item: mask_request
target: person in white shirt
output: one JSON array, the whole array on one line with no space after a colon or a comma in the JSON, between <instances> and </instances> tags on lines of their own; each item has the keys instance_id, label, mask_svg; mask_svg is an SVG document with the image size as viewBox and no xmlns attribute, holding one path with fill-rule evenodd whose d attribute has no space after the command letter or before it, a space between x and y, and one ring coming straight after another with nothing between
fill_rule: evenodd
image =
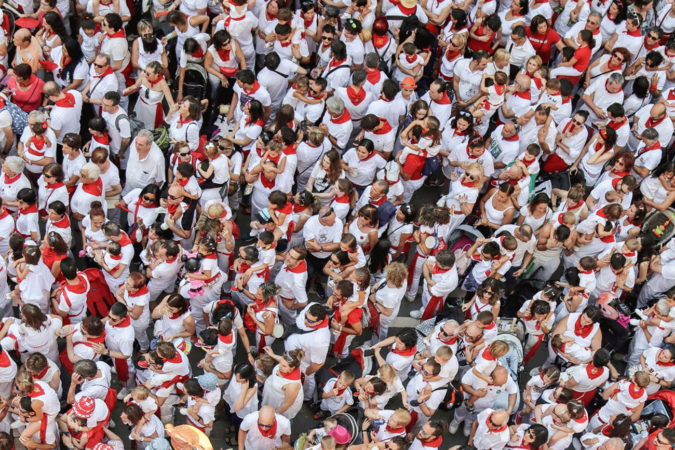
<instances>
[{"instance_id":1,"label":"person in white shirt","mask_svg":"<svg viewBox=\"0 0 675 450\"><path fill-rule=\"evenodd\" d=\"M101 205L105 205L105 186L100 176L100 169L95 163L86 163L80 170L80 178L75 192L70 202L70 206L73 218L80 221L89 213L93 202L98 201Z\"/></svg>"},{"instance_id":2,"label":"person in white shirt","mask_svg":"<svg viewBox=\"0 0 675 450\"><path fill-rule=\"evenodd\" d=\"M279 302L279 311L282 322L287 326L293 325L297 317L297 311L306 308L308 301L305 287L307 279L307 264L305 260L308 252L304 246L300 245L294 247L289 250L282 266L274 281L281 289L279 296L281 302Z\"/></svg>"},{"instance_id":3,"label":"person in white shirt","mask_svg":"<svg viewBox=\"0 0 675 450\"><path fill-rule=\"evenodd\" d=\"M510 70L512 75L519 72L521 68L525 67L526 62L533 56L537 54L528 37L524 26L520 25L513 29L505 47L510 54Z\"/></svg>"},{"instance_id":4,"label":"person in white shirt","mask_svg":"<svg viewBox=\"0 0 675 450\"><path fill-rule=\"evenodd\" d=\"M162 151L154 142L154 137L152 131L148 130L141 130L131 144L128 160L129 162L126 174L126 182L122 194L125 195L135 188L143 188L149 184L153 183L161 186L166 180L166 174L164 158Z\"/></svg>"},{"instance_id":5,"label":"person in white shirt","mask_svg":"<svg viewBox=\"0 0 675 450\"><path fill-rule=\"evenodd\" d=\"M104 53L99 53L91 67L89 74L89 80L82 91L83 95L83 102L95 105L94 110L100 116L102 113L102 101L103 97L107 92L114 91L118 91L118 80L111 65L111 60L109 55Z\"/></svg>"},{"instance_id":6,"label":"person in white shirt","mask_svg":"<svg viewBox=\"0 0 675 450\"><path fill-rule=\"evenodd\" d=\"M330 60L326 66L317 68L312 71L312 75L319 76L327 81L327 92L332 92L339 87L346 87L349 85L351 62L351 58L348 56L346 43L338 39L334 39L330 45L330 52L331 56Z\"/></svg>"},{"instance_id":7,"label":"person in white shirt","mask_svg":"<svg viewBox=\"0 0 675 450\"><path fill-rule=\"evenodd\" d=\"M423 269L424 283L422 293L422 308L417 311L413 311L409 314L412 318L426 320L434 316L434 314L442 308L446 297L458 286L458 279L457 270L455 266L455 254L450 250L442 250L434 256L430 256L424 264Z\"/></svg>"},{"instance_id":8,"label":"person in white shirt","mask_svg":"<svg viewBox=\"0 0 675 450\"><path fill-rule=\"evenodd\" d=\"M349 112L346 110L344 102L341 98L332 95L326 102L326 113L323 118L322 122L319 126L324 135L330 142L333 148L340 153L344 152L353 130L353 124Z\"/></svg>"},{"instance_id":9,"label":"person in white shirt","mask_svg":"<svg viewBox=\"0 0 675 450\"><path fill-rule=\"evenodd\" d=\"M236 121L240 120L243 115L243 106L248 103L250 99L255 99L261 102L265 113L263 119L264 123L269 119L271 112L271 107L272 101L269 93L257 80L251 69L239 70L236 75L236 82L233 87L234 93L228 114L228 122Z\"/></svg>"},{"instance_id":10,"label":"person in white shirt","mask_svg":"<svg viewBox=\"0 0 675 450\"><path fill-rule=\"evenodd\" d=\"M453 82L454 89L457 94L457 107L464 108L471 105L477 101L481 97L480 88L484 71L489 61L489 55L484 51L479 50L473 54L473 59L462 59L455 64Z\"/></svg>"},{"instance_id":11,"label":"person in white shirt","mask_svg":"<svg viewBox=\"0 0 675 450\"><path fill-rule=\"evenodd\" d=\"M478 415L472 426L469 438L468 445L472 445L478 450L502 450L510 437L510 433L508 427L508 422L509 412L502 410L495 410L487 408Z\"/></svg>"},{"instance_id":12,"label":"person in white shirt","mask_svg":"<svg viewBox=\"0 0 675 450\"><path fill-rule=\"evenodd\" d=\"M549 155L541 169L549 173L555 173L564 171L572 165L580 154L586 142L588 134L585 124L589 114L588 111L580 110L572 118L564 120L557 126L558 134L556 138L556 148L553 154Z\"/></svg>"},{"instance_id":13,"label":"person in white shirt","mask_svg":"<svg viewBox=\"0 0 675 450\"><path fill-rule=\"evenodd\" d=\"M257 450L265 448L275 448L281 446L283 443L290 444L291 425L289 420L280 414L276 414L274 408L268 405L262 407L259 411L252 412L243 419L238 432L238 441L244 443L244 450Z\"/></svg>"},{"instance_id":14,"label":"person in white shirt","mask_svg":"<svg viewBox=\"0 0 675 450\"><path fill-rule=\"evenodd\" d=\"M337 219L336 214L331 206L326 206L320 209L318 215L313 216L307 220L303 228L303 236L305 240L305 245L309 253L307 257L310 274L318 273L322 273L325 266L332 252L339 249L343 231L343 224L341 220Z\"/></svg>"},{"instance_id":15,"label":"person in white shirt","mask_svg":"<svg viewBox=\"0 0 675 450\"><path fill-rule=\"evenodd\" d=\"M64 136L69 133L80 134L80 118L82 110L83 99L82 95L76 90L71 90L67 92L63 92L59 86L54 82L47 82L44 86L43 91L45 95L51 101L55 103L49 113L50 122L50 126L56 135L58 144L62 144Z\"/></svg>"},{"instance_id":16,"label":"person in white shirt","mask_svg":"<svg viewBox=\"0 0 675 450\"><path fill-rule=\"evenodd\" d=\"M598 77L584 92L582 98L584 105L580 108L589 112L588 122L593 124L601 119L607 119L607 108L614 103L623 103L624 97L623 87L624 79L620 73L614 71L608 78L602 77Z\"/></svg>"},{"instance_id":17,"label":"person in white shirt","mask_svg":"<svg viewBox=\"0 0 675 450\"><path fill-rule=\"evenodd\" d=\"M367 71L360 69L353 73L351 86L335 88L334 95L343 100L345 106L351 117L356 131L360 130L359 124L361 120L366 114L369 109L369 105L375 100L373 94L365 90L364 86L367 79Z\"/></svg>"},{"instance_id":18,"label":"person in white shirt","mask_svg":"<svg viewBox=\"0 0 675 450\"><path fill-rule=\"evenodd\" d=\"M675 378L675 346L671 345L664 349L657 347L653 347L646 350L640 357L640 364L643 371L649 374L650 378L650 383L646 388L647 395L651 395L664 388L669 388Z\"/></svg>"},{"instance_id":19,"label":"person in white shirt","mask_svg":"<svg viewBox=\"0 0 675 450\"><path fill-rule=\"evenodd\" d=\"M131 132L129 119L124 109L120 105L120 94L115 91L110 91L105 93L102 99L102 112L101 116L105 119L108 127L109 146L112 154L115 158L119 158L119 154L125 156L119 160L121 169L125 171L127 167L128 157L126 157L127 151L131 142Z\"/></svg>"},{"instance_id":20,"label":"person in white shirt","mask_svg":"<svg viewBox=\"0 0 675 450\"><path fill-rule=\"evenodd\" d=\"M639 137L646 128L654 128L659 134L659 141L662 148L667 148L673 135L674 129L672 120L668 120L667 110L665 104L660 102L653 105L647 105L635 113L633 124L633 133L629 136L628 145L629 149L634 152L637 151L640 141Z\"/></svg>"},{"instance_id":21,"label":"person in white shirt","mask_svg":"<svg viewBox=\"0 0 675 450\"><path fill-rule=\"evenodd\" d=\"M270 96L271 104L271 111L270 120L274 119L278 110L281 106L285 95L288 89L288 80L295 78L296 74L302 76L307 74L307 71L296 63L286 59L281 59L279 55L275 52L271 52L265 56L265 66L257 75L257 79L261 86L267 90Z\"/></svg>"},{"instance_id":22,"label":"person in white shirt","mask_svg":"<svg viewBox=\"0 0 675 450\"><path fill-rule=\"evenodd\" d=\"M443 442L442 435L448 430L448 423L443 420L433 420L424 424L416 435L412 443L409 448L409 450L432 450L440 448Z\"/></svg>"}]
</instances>

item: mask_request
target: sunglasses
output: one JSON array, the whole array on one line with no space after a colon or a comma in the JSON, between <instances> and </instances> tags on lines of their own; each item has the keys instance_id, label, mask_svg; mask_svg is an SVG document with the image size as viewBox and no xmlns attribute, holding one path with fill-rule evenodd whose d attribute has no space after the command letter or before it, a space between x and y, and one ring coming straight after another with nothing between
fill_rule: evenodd
<instances>
[{"instance_id":1,"label":"sunglasses","mask_svg":"<svg viewBox=\"0 0 675 450\"><path fill-rule=\"evenodd\" d=\"M309 323L311 324L315 324L319 322L319 320L313 320L309 319L307 315L305 315L305 320Z\"/></svg>"},{"instance_id":2,"label":"sunglasses","mask_svg":"<svg viewBox=\"0 0 675 450\"><path fill-rule=\"evenodd\" d=\"M106 67L106 65L102 65L95 63L94 62L94 66L98 68L102 68Z\"/></svg>"},{"instance_id":3,"label":"sunglasses","mask_svg":"<svg viewBox=\"0 0 675 450\"><path fill-rule=\"evenodd\" d=\"M282 358L286 361L290 363L292 363L294 360L292 356L287 352L285 352L282 354Z\"/></svg>"},{"instance_id":4,"label":"sunglasses","mask_svg":"<svg viewBox=\"0 0 675 450\"><path fill-rule=\"evenodd\" d=\"M322 216L321 217L321 218L325 218L328 217L334 213L334 211L332 207Z\"/></svg>"},{"instance_id":5,"label":"sunglasses","mask_svg":"<svg viewBox=\"0 0 675 450\"><path fill-rule=\"evenodd\" d=\"M108 313L107 317L109 320L117 322L118 321L123 320L120 318L116 318L112 316L109 314Z\"/></svg>"},{"instance_id":6,"label":"sunglasses","mask_svg":"<svg viewBox=\"0 0 675 450\"><path fill-rule=\"evenodd\" d=\"M329 36L323 36L322 35L321 40L326 41L331 41L333 38Z\"/></svg>"},{"instance_id":7,"label":"sunglasses","mask_svg":"<svg viewBox=\"0 0 675 450\"><path fill-rule=\"evenodd\" d=\"M579 120L573 119L573 123L580 126L584 124L583 123L578 121Z\"/></svg>"},{"instance_id":8,"label":"sunglasses","mask_svg":"<svg viewBox=\"0 0 675 450\"><path fill-rule=\"evenodd\" d=\"M502 426L502 425L495 424L493 421L491 416L490 415L489 420L490 425L496 428L498 428Z\"/></svg>"},{"instance_id":9,"label":"sunglasses","mask_svg":"<svg viewBox=\"0 0 675 450\"><path fill-rule=\"evenodd\" d=\"M231 147L219 145L219 149L222 151L228 151L234 149Z\"/></svg>"},{"instance_id":10,"label":"sunglasses","mask_svg":"<svg viewBox=\"0 0 675 450\"><path fill-rule=\"evenodd\" d=\"M179 155L181 157L185 157L190 156L190 152L185 152L187 153L180 152Z\"/></svg>"},{"instance_id":11,"label":"sunglasses","mask_svg":"<svg viewBox=\"0 0 675 450\"><path fill-rule=\"evenodd\" d=\"M171 195L170 193L168 196L171 200L177 200L181 197Z\"/></svg>"},{"instance_id":12,"label":"sunglasses","mask_svg":"<svg viewBox=\"0 0 675 450\"><path fill-rule=\"evenodd\" d=\"M465 172L464 175L465 177L470 179L470 180L474 181L476 178L475 176L467 172Z\"/></svg>"},{"instance_id":13,"label":"sunglasses","mask_svg":"<svg viewBox=\"0 0 675 450\"><path fill-rule=\"evenodd\" d=\"M258 426L262 428L268 429L272 427L273 426L272 424L266 425L268 424L263 424L258 421Z\"/></svg>"},{"instance_id":14,"label":"sunglasses","mask_svg":"<svg viewBox=\"0 0 675 450\"><path fill-rule=\"evenodd\" d=\"M44 178L55 178L55 176L50 174L43 174Z\"/></svg>"},{"instance_id":15,"label":"sunglasses","mask_svg":"<svg viewBox=\"0 0 675 450\"><path fill-rule=\"evenodd\" d=\"M154 202L155 200L155 198L154 197L150 197L146 195L144 195L143 198L144 201L149 202Z\"/></svg>"}]
</instances>

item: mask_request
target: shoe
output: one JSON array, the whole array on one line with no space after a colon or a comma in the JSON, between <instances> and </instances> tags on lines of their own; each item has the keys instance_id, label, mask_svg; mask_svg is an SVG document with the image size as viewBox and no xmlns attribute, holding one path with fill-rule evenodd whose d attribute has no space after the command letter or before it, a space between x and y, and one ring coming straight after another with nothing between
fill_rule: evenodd
<instances>
[{"instance_id":1,"label":"shoe","mask_svg":"<svg viewBox=\"0 0 675 450\"><path fill-rule=\"evenodd\" d=\"M643 312L643 310L637 309L633 312L643 320L649 320L649 316L648 318Z\"/></svg>"},{"instance_id":2,"label":"shoe","mask_svg":"<svg viewBox=\"0 0 675 450\"><path fill-rule=\"evenodd\" d=\"M449 428L449 430L448 430L450 434L455 434L458 430L460 424L454 421L454 420L450 423Z\"/></svg>"},{"instance_id":3,"label":"shoe","mask_svg":"<svg viewBox=\"0 0 675 450\"><path fill-rule=\"evenodd\" d=\"M320 421L326 419L329 415L330 414L326 411L321 410L319 411L313 415L314 420L316 420Z\"/></svg>"},{"instance_id":4,"label":"shoe","mask_svg":"<svg viewBox=\"0 0 675 450\"><path fill-rule=\"evenodd\" d=\"M469 423L468 427L465 420L465 425L463 431L465 437L469 437L471 433L471 426Z\"/></svg>"},{"instance_id":5,"label":"shoe","mask_svg":"<svg viewBox=\"0 0 675 450\"><path fill-rule=\"evenodd\" d=\"M115 428L116 424L115 423L111 418L108 423L108 428L110 429Z\"/></svg>"},{"instance_id":6,"label":"shoe","mask_svg":"<svg viewBox=\"0 0 675 450\"><path fill-rule=\"evenodd\" d=\"M639 326L640 320L641 319L630 319L630 325L637 326L635 327Z\"/></svg>"},{"instance_id":7,"label":"shoe","mask_svg":"<svg viewBox=\"0 0 675 450\"><path fill-rule=\"evenodd\" d=\"M418 310L415 310L410 312L410 316L411 318L420 320L422 318L423 314L422 312Z\"/></svg>"},{"instance_id":8,"label":"shoe","mask_svg":"<svg viewBox=\"0 0 675 450\"><path fill-rule=\"evenodd\" d=\"M12 423L11 422L10 428L13 429L18 429L26 425L26 424L20 421L21 420L17 420Z\"/></svg>"},{"instance_id":9,"label":"shoe","mask_svg":"<svg viewBox=\"0 0 675 450\"><path fill-rule=\"evenodd\" d=\"M317 283L316 286L315 285L317 295L322 299L325 299L326 297L326 293L325 289L321 283Z\"/></svg>"},{"instance_id":10,"label":"shoe","mask_svg":"<svg viewBox=\"0 0 675 450\"><path fill-rule=\"evenodd\" d=\"M251 241L257 238L253 236L252 237L250 233L246 233L240 236L240 240L245 241Z\"/></svg>"},{"instance_id":11,"label":"shoe","mask_svg":"<svg viewBox=\"0 0 675 450\"><path fill-rule=\"evenodd\" d=\"M534 377L540 374L541 368L542 367L538 367L531 369L529 373L530 377Z\"/></svg>"},{"instance_id":12,"label":"shoe","mask_svg":"<svg viewBox=\"0 0 675 450\"><path fill-rule=\"evenodd\" d=\"M130 390L125 387L118 393L117 398L119 400L124 400L124 399L130 392Z\"/></svg>"}]
</instances>

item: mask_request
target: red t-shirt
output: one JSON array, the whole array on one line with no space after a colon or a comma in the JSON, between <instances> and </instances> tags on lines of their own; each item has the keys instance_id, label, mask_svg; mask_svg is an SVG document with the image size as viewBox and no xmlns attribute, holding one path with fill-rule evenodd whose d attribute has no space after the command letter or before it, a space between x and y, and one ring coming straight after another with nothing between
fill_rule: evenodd
<instances>
[{"instance_id":1,"label":"red t-shirt","mask_svg":"<svg viewBox=\"0 0 675 450\"><path fill-rule=\"evenodd\" d=\"M17 86L14 75L9 80L8 87L13 90L12 101L14 103L25 112L28 113L37 109L40 105L42 101L42 97L44 81L38 78L34 75L31 76L31 83L29 87L26 91L21 91Z\"/></svg>"},{"instance_id":2,"label":"red t-shirt","mask_svg":"<svg viewBox=\"0 0 675 450\"><path fill-rule=\"evenodd\" d=\"M660 434L662 430L660 429L649 434L647 441L644 446L644 450L657 450L655 443L656 438L658 434Z\"/></svg>"},{"instance_id":3,"label":"red t-shirt","mask_svg":"<svg viewBox=\"0 0 675 450\"><path fill-rule=\"evenodd\" d=\"M537 55L541 57L542 62L546 63L550 60L551 54L551 47L561 40L560 36L551 26L546 34L532 34L531 27L527 27L527 36L535 50Z\"/></svg>"},{"instance_id":4,"label":"red t-shirt","mask_svg":"<svg viewBox=\"0 0 675 450\"><path fill-rule=\"evenodd\" d=\"M69 256L67 254L59 255L54 250L50 248L46 248L42 254L42 258L45 265L51 270L55 262L60 261L64 259ZM65 281L65 278L61 272L56 279L56 282L60 282Z\"/></svg>"},{"instance_id":5,"label":"red t-shirt","mask_svg":"<svg viewBox=\"0 0 675 450\"><path fill-rule=\"evenodd\" d=\"M424 167L426 161L425 157L418 155L414 155L410 154L406 159L406 161L403 167L403 172L412 175L410 180L418 180L422 178L421 172Z\"/></svg>"},{"instance_id":6,"label":"red t-shirt","mask_svg":"<svg viewBox=\"0 0 675 450\"><path fill-rule=\"evenodd\" d=\"M485 41L481 41L474 39L470 39L468 45L469 49L475 52L476 51L482 50L492 54L494 51L492 47L494 39L496 33L492 33L489 40ZM478 36L485 36L485 26L480 26L477 30L475 34Z\"/></svg>"},{"instance_id":7,"label":"red t-shirt","mask_svg":"<svg viewBox=\"0 0 675 450\"><path fill-rule=\"evenodd\" d=\"M581 47L576 50L574 54L574 58L578 61L572 67L580 72L585 71L589 65L592 52L591 48L588 46L584 46L586 47Z\"/></svg>"}]
</instances>

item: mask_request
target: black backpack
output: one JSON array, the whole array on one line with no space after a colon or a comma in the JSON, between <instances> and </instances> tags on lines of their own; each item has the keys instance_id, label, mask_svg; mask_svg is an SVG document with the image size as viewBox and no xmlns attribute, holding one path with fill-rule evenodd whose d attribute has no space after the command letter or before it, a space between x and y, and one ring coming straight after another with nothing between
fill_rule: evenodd
<instances>
[{"instance_id":1,"label":"black backpack","mask_svg":"<svg viewBox=\"0 0 675 450\"><path fill-rule=\"evenodd\" d=\"M384 48L381 54L375 46L373 46L374 52L378 55L379 61L378 69L388 77L391 77L391 61L386 59L385 58L392 43L396 47L396 42L395 37L392 33L388 31L389 40L388 44Z\"/></svg>"},{"instance_id":2,"label":"black backpack","mask_svg":"<svg viewBox=\"0 0 675 450\"><path fill-rule=\"evenodd\" d=\"M445 411L453 410L461 406L464 400L463 389L459 380L453 380L452 382L445 386L435 389L434 391L442 390L446 390L446 394L442 402L440 403L439 408Z\"/></svg>"}]
</instances>

